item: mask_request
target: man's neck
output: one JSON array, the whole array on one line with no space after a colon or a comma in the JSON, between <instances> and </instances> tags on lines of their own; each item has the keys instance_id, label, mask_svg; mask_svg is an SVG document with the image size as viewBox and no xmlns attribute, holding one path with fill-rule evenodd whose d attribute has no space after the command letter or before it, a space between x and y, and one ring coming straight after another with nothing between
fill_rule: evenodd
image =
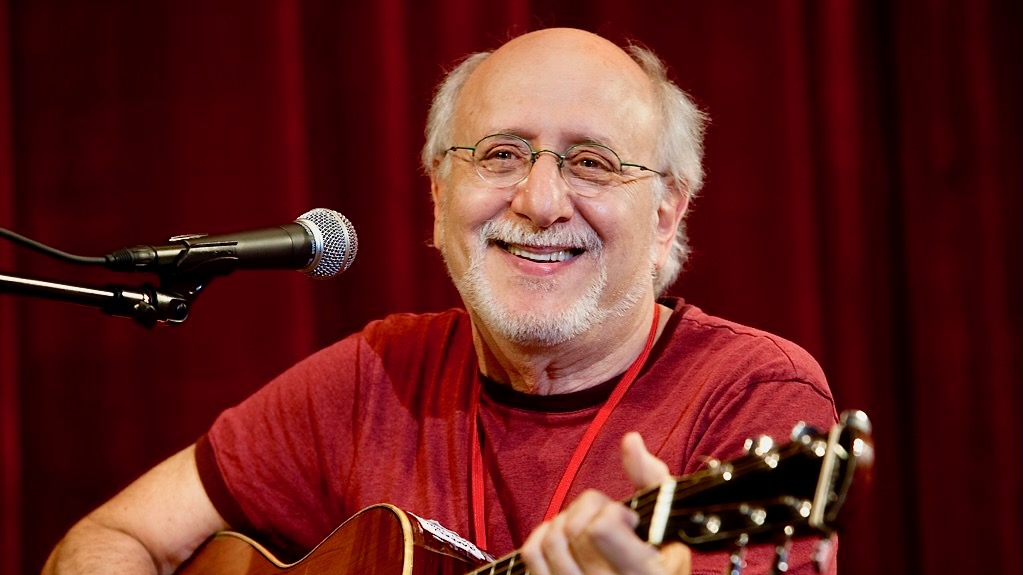
<instances>
[{"instance_id":1,"label":"man's neck","mask_svg":"<svg viewBox=\"0 0 1023 575\"><path fill-rule=\"evenodd\" d=\"M648 340L654 316L653 306L645 306L631 317L618 318L615 326L604 325L591 329L585 334L558 346L524 346L496 338L474 322L474 341L481 371L486 376L523 393L542 395L570 393L598 385L626 371L642 352ZM671 309L661 306L655 338L659 337L671 313Z\"/></svg>"}]
</instances>

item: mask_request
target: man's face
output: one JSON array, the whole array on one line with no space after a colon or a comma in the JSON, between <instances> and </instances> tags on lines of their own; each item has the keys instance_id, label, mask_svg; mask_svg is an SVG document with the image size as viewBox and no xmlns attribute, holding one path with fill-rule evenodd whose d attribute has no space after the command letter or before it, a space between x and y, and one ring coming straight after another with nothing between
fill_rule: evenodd
<instances>
[{"instance_id":1,"label":"man's face","mask_svg":"<svg viewBox=\"0 0 1023 575\"><path fill-rule=\"evenodd\" d=\"M458 151L443 160L451 163L447 178L435 178L435 241L466 304L494 334L520 344L548 345L561 343L653 299L652 272L666 257L680 214L677 197L668 193L665 202L657 202L657 175L627 167L620 183L592 197L581 195L561 176L555 156L541 153L527 178L515 186L496 187L482 180L473 168L470 151ZM618 49L588 37L559 39L556 33L512 42L481 65L467 83L457 104L453 145L471 145L488 134L513 133L528 141L534 150L547 149L561 153L574 144L597 142L615 150L623 161L643 164L655 169L656 114L647 77Z\"/></svg>"}]
</instances>

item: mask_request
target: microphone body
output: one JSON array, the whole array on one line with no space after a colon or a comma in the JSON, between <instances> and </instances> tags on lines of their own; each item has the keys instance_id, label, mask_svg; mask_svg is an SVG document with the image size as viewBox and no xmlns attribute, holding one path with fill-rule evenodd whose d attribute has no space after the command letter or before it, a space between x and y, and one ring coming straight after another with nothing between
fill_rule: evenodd
<instances>
[{"instance_id":1,"label":"microphone body","mask_svg":"<svg viewBox=\"0 0 1023 575\"><path fill-rule=\"evenodd\" d=\"M302 215L292 223L264 229L213 236L201 234L172 237L166 245L140 245L115 251L105 257L107 268L120 271L148 271L166 275L223 275L238 269L293 269L318 279L327 279L345 271L351 264L357 252L358 242L353 225L342 215L329 209L317 208Z\"/></svg>"}]
</instances>

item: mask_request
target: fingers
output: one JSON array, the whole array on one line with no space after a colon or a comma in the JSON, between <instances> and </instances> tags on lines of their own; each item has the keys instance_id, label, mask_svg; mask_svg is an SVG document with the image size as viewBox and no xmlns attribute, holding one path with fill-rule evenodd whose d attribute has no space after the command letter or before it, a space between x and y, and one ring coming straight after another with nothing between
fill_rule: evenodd
<instances>
[{"instance_id":1,"label":"fingers","mask_svg":"<svg viewBox=\"0 0 1023 575\"><path fill-rule=\"evenodd\" d=\"M572 557L568 541L559 525L555 524L559 518L544 523L532 533L520 550L520 555L527 567L530 575L580 575L582 571Z\"/></svg>"},{"instance_id":2,"label":"fingers","mask_svg":"<svg viewBox=\"0 0 1023 575\"><path fill-rule=\"evenodd\" d=\"M639 539L634 532L638 519L632 510L596 491L590 490L582 494L563 512L534 531L520 550L520 554L533 575L571 575L617 573L630 574L665 573L657 549Z\"/></svg>"},{"instance_id":3,"label":"fingers","mask_svg":"<svg viewBox=\"0 0 1023 575\"><path fill-rule=\"evenodd\" d=\"M691 556L688 548L680 544L665 545L660 550L640 539L635 533L638 517L631 509L595 490L588 490L581 495L559 515L534 530L520 550L520 555L532 575L561 575L606 574L641 575L688 575L691 568ZM622 462L628 476L637 489L647 489L655 487L671 477L667 466L648 451L638 433L630 433L625 435L622 442Z\"/></svg>"},{"instance_id":4,"label":"fingers","mask_svg":"<svg viewBox=\"0 0 1023 575\"><path fill-rule=\"evenodd\" d=\"M605 572L628 574L663 574L660 564L658 550L635 535L635 521L630 521L626 527L625 517L635 518L635 514L621 504L608 505L585 532L586 536L574 541L572 547L576 555L588 558L585 564L605 568Z\"/></svg>"},{"instance_id":5,"label":"fingers","mask_svg":"<svg viewBox=\"0 0 1023 575\"><path fill-rule=\"evenodd\" d=\"M601 513L602 509L612 502L604 495L593 490L588 490L582 494L564 511L551 520L544 523L528 537L520 552L532 575L580 575L585 567L576 559L574 545L579 545L578 540L585 535L585 531ZM592 558L583 557L582 562L592 561Z\"/></svg>"},{"instance_id":6,"label":"fingers","mask_svg":"<svg viewBox=\"0 0 1023 575\"><path fill-rule=\"evenodd\" d=\"M637 489L647 489L655 487L671 477L667 465L655 456L648 452L640 435L635 432L629 432L622 438L622 464L629 478Z\"/></svg>"}]
</instances>

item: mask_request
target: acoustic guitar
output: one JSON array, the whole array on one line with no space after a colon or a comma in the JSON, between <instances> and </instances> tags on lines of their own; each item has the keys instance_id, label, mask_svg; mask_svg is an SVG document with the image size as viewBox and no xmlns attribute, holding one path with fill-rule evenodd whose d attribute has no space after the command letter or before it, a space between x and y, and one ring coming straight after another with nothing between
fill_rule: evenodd
<instances>
[{"instance_id":1,"label":"acoustic guitar","mask_svg":"<svg viewBox=\"0 0 1023 575\"><path fill-rule=\"evenodd\" d=\"M838 516L855 478L871 467L873 456L869 418L861 411L843 412L840 422L824 433L799 424L793 431L791 441L779 446L766 436L746 441L746 455L726 462L710 460L702 471L667 481L658 487L640 492L625 503L641 517L636 534L655 545L678 540L696 550L733 550L733 562L745 545L770 542L776 545L778 566L784 565L786 548L793 538L816 536L828 539L836 530ZM528 575L517 551L496 560L441 525L388 504L370 506L349 519L300 561L285 564L257 542L242 534L226 531L215 534L176 572L180 575L364 575Z\"/></svg>"}]
</instances>

